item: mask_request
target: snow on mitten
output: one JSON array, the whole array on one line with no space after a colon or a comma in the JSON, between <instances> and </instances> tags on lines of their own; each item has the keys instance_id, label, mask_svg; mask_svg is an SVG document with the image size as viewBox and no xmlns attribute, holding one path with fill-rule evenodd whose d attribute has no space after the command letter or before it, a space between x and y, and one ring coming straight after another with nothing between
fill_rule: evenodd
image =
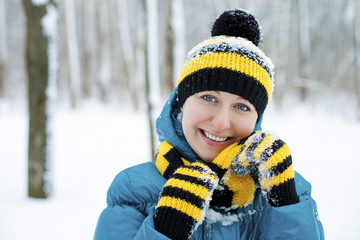
<instances>
[{"instance_id":1,"label":"snow on mitten","mask_svg":"<svg viewBox=\"0 0 360 240\"><path fill-rule=\"evenodd\" d=\"M236 156L239 151L240 147L238 143L234 143L222 151L215 159L212 163L195 162L190 164L181 166L174 172L166 183L161 194L157 205L154 219L155 229L172 239L188 239L196 228L201 224L204 219L207 210L214 190L225 173L230 166L232 161Z\"/></svg>"},{"instance_id":2,"label":"snow on mitten","mask_svg":"<svg viewBox=\"0 0 360 240\"><path fill-rule=\"evenodd\" d=\"M294 172L292 164L292 159L290 150L287 144L276 136L267 132L255 132L243 143L239 155L233 160L232 167L234 173L240 176L243 176L253 171L253 169L257 170L259 184L265 197L270 205L277 207L293 204L299 202L299 199L296 192L294 176Z\"/></svg>"}]
</instances>

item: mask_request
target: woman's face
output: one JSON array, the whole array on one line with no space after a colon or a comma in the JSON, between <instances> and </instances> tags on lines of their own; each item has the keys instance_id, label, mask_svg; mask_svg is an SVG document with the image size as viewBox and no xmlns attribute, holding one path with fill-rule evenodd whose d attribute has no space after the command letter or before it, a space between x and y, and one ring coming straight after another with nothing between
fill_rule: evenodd
<instances>
[{"instance_id":1,"label":"woman's face","mask_svg":"<svg viewBox=\"0 0 360 240\"><path fill-rule=\"evenodd\" d=\"M257 113L254 106L251 103L237 95L226 92L218 91L203 91L188 97L183 106L183 112L182 125L185 137L189 144L196 153L200 157L207 162L212 162L219 153L228 146L235 142L248 137L253 131L255 127L257 119Z\"/></svg>"}]
</instances>

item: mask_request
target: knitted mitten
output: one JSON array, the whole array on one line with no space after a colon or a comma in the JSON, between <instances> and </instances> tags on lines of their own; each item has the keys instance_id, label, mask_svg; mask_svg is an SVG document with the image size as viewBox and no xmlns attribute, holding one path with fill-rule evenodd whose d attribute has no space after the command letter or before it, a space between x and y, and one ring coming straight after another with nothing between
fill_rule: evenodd
<instances>
[{"instance_id":1,"label":"knitted mitten","mask_svg":"<svg viewBox=\"0 0 360 240\"><path fill-rule=\"evenodd\" d=\"M234 160L231 167L236 175L243 176L251 172L255 169L257 171L259 184L269 204L276 207L293 204L299 201L296 191L294 177L294 172L292 164L292 159L289 147L286 143L274 135L267 132L255 132L243 143L239 155Z\"/></svg>"},{"instance_id":2,"label":"knitted mitten","mask_svg":"<svg viewBox=\"0 0 360 240\"><path fill-rule=\"evenodd\" d=\"M238 143L234 143L221 152L212 163L206 163L197 162L181 166L174 172L166 183L160 197L159 201L157 205L154 219L155 229L172 239L188 239L194 230L201 224L203 220L214 190L217 186L219 181L230 166L232 161L236 156L239 151L240 147Z\"/></svg>"}]
</instances>

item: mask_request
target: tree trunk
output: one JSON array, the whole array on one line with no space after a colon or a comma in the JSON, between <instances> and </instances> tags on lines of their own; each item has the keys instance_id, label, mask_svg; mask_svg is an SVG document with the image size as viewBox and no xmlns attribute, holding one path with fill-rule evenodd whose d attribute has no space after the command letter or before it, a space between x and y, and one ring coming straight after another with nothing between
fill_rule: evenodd
<instances>
[{"instance_id":1,"label":"tree trunk","mask_svg":"<svg viewBox=\"0 0 360 240\"><path fill-rule=\"evenodd\" d=\"M158 41L159 33L157 25L158 25L158 21L157 0L147 0L147 21L146 19L147 27L147 44L149 72L150 90L150 101L155 108L159 103L161 99L160 88L159 64L159 60Z\"/></svg>"},{"instance_id":2,"label":"tree trunk","mask_svg":"<svg viewBox=\"0 0 360 240\"><path fill-rule=\"evenodd\" d=\"M299 13L299 30L298 34L299 34L300 57L300 78L302 82L300 86L300 92L302 100L305 100L308 94L306 86L306 81L310 78L311 72L310 57L311 49L310 32L309 17L308 0L302 0L298 1L299 7L298 5Z\"/></svg>"},{"instance_id":3,"label":"tree trunk","mask_svg":"<svg viewBox=\"0 0 360 240\"><path fill-rule=\"evenodd\" d=\"M67 47L68 53L67 52L68 60L68 68L69 74L70 80L69 78L70 96L71 104L74 109L77 105L77 99L81 97L81 79L80 60L78 44L76 27L75 6L73 0L64 0L65 15L66 27L66 36Z\"/></svg>"},{"instance_id":4,"label":"tree trunk","mask_svg":"<svg viewBox=\"0 0 360 240\"><path fill-rule=\"evenodd\" d=\"M77 44L79 49L80 63L81 71L80 69L81 77L81 89L82 97L90 97L94 92L94 88L96 81L96 76L98 65L98 56L96 51L98 44L96 30L96 10L97 12L96 3L94 0L86 1L77 1L81 3L81 11L80 20L78 20L79 14L76 15L76 21L79 22L80 27L81 31L78 31L78 36L79 36ZM73 10L77 13L80 11Z\"/></svg>"},{"instance_id":5,"label":"tree trunk","mask_svg":"<svg viewBox=\"0 0 360 240\"><path fill-rule=\"evenodd\" d=\"M148 124L150 141L151 153L152 159L154 159L155 153L155 133L154 129L155 129L153 121L153 101L152 97L153 93L152 94L151 79L152 75L151 77L150 51L149 47L151 46L149 36L149 27L150 29L149 16L150 12L149 7L149 0L143 0L142 3L143 8L144 12L147 16L146 18L145 31L147 34L147 40L144 45L144 49L145 55L144 53L145 63L145 96L147 104L147 112Z\"/></svg>"},{"instance_id":6,"label":"tree trunk","mask_svg":"<svg viewBox=\"0 0 360 240\"><path fill-rule=\"evenodd\" d=\"M45 180L47 156L46 147L47 149L47 116L46 111L47 101L46 90L48 86L48 38L43 34L44 30L41 21L46 13L46 5L38 6L34 5L31 0L22 0L26 15L26 66L28 81L28 97L29 119L28 161L28 196L36 198L47 198L48 194L47 190L48 184Z\"/></svg>"},{"instance_id":7,"label":"tree trunk","mask_svg":"<svg viewBox=\"0 0 360 240\"><path fill-rule=\"evenodd\" d=\"M139 71L141 71L137 63L137 59L136 57L138 45L142 45L135 42L139 40L133 32L139 30L133 29L130 23L137 17L129 13L128 8L128 4L127 0L118 0L117 4L119 28L119 47L121 51L123 60L123 69L124 69L122 82L124 90L131 93L132 102L136 110L139 106L139 81L136 77ZM142 24L137 27L142 29ZM132 34L136 37L131 38Z\"/></svg>"},{"instance_id":8,"label":"tree trunk","mask_svg":"<svg viewBox=\"0 0 360 240\"><path fill-rule=\"evenodd\" d=\"M0 1L0 98L5 96L5 83L7 68L6 69L6 64L8 56L7 49L7 43L6 24L5 25L6 18L5 3L4 1Z\"/></svg>"},{"instance_id":9,"label":"tree trunk","mask_svg":"<svg viewBox=\"0 0 360 240\"><path fill-rule=\"evenodd\" d=\"M184 4L183 0L175 0L172 4L172 18L173 38L173 58L174 56L173 65L174 63L172 80L173 82L172 87L170 91L177 85L178 77L183 67L184 63L186 59L186 37L184 13Z\"/></svg>"},{"instance_id":10,"label":"tree trunk","mask_svg":"<svg viewBox=\"0 0 360 240\"><path fill-rule=\"evenodd\" d=\"M277 24L278 26L278 31L277 40L278 44L274 44L275 46L277 45L275 53L277 57L277 62L276 67L277 71L276 76L276 80L278 87L276 89L277 100L281 103L283 99L290 86L288 79L289 78L288 71L290 67L289 59L289 55L291 51L289 43L290 43L290 36L291 32L290 29L291 7L291 1L282 2L278 0L277 5L279 11Z\"/></svg>"},{"instance_id":11,"label":"tree trunk","mask_svg":"<svg viewBox=\"0 0 360 240\"><path fill-rule=\"evenodd\" d=\"M98 15L98 25L99 23L98 29L100 38L98 47L99 51L99 66L97 80L98 88L99 86L100 97L103 102L107 101L109 97L108 95L111 89L112 66L111 62L112 56L112 48L110 38L111 31L109 17L109 12L108 1L101 1L97 0Z\"/></svg>"},{"instance_id":12,"label":"tree trunk","mask_svg":"<svg viewBox=\"0 0 360 240\"><path fill-rule=\"evenodd\" d=\"M360 17L359 18L360 5L358 0L353 0L354 4L355 12L353 20L353 32L354 30L353 37L354 48L355 58L355 75L354 79L355 83L355 94L357 97L357 102L359 109L360 107L360 32L358 28L358 24Z\"/></svg>"},{"instance_id":13,"label":"tree trunk","mask_svg":"<svg viewBox=\"0 0 360 240\"><path fill-rule=\"evenodd\" d=\"M162 94L164 95L168 95L174 87L173 81L174 75L174 31L172 21L173 16L172 12L173 6L173 0L168 0L167 3L167 12L166 31L165 38L166 36L165 50L166 48L165 53L164 72L161 81L163 87L162 90Z\"/></svg>"}]
</instances>

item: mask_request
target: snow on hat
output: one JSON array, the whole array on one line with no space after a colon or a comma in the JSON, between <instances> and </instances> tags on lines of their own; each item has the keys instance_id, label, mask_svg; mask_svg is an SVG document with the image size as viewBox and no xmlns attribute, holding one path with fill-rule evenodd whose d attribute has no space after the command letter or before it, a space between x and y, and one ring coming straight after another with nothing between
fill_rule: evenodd
<instances>
[{"instance_id":1,"label":"snow on hat","mask_svg":"<svg viewBox=\"0 0 360 240\"><path fill-rule=\"evenodd\" d=\"M200 43L191 50L188 54L187 60L179 77L178 82L178 95L180 107L182 106L188 97L196 93L203 91L223 91L238 95L246 99L255 106L259 120L271 98L273 90L273 65L271 61L261 50L258 46L261 40L261 34L260 27L254 16L243 10L235 9L233 10L227 10L218 17L213 25L211 33L212 37Z\"/></svg>"}]
</instances>

